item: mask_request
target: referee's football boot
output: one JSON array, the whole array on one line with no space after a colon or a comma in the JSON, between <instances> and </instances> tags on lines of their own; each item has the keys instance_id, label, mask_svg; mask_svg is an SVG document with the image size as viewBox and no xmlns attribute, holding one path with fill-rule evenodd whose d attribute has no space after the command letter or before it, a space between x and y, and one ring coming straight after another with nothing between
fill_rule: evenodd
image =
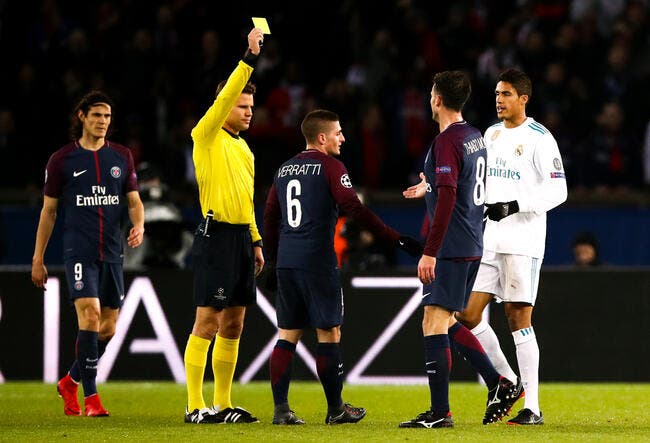
<instances>
[{"instance_id":1,"label":"referee's football boot","mask_svg":"<svg viewBox=\"0 0 650 443\"><path fill-rule=\"evenodd\" d=\"M108 417L109 413L102 405L98 394L96 393L84 398L85 407L85 415L91 417Z\"/></svg>"},{"instance_id":2,"label":"referee's football boot","mask_svg":"<svg viewBox=\"0 0 650 443\"><path fill-rule=\"evenodd\" d=\"M510 410L516 401L519 399L523 392L523 388L518 390L514 383L502 376L500 376L499 381L496 386L489 390L488 395L485 414L483 420L483 424L493 423L502 419Z\"/></svg>"},{"instance_id":3,"label":"referee's football boot","mask_svg":"<svg viewBox=\"0 0 650 443\"><path fill-rule=\"evenodd\" d=\"M364 418L366 414L366 409L359 407L355 407L348 403L344 403L339 410L332 413L328 411L325 419L325 423L329 425L337 424L350 423L355 423L359 421Z\"/></svg>"},{"instance_id":4,"label":"referee's football boot","mask_svg":"<svg viewBox=\"0 0 650 443\"><path fill-rule=\"evenodd\" d=\"M213 409L205 407L207 408L195 409L190 413L186 407L184 419L184 423L207 424L213 424L220 423L217 419L216 414Z\"/></svg>"},{"instance_id":5,"label":"referee's football boot","mask_svg":"<svg viewBox=\"0 0 650 443\"><path fill-rule=\"evenodd\" d=\"M300 418L296 416L294 411L287 408L286 410L281 408L280 409L276 408L273 417L272 424L277 425L302 425L306 422Z\"/></svg>"},{"instance_id":6,"label":"referee's football boot","mask_svg":"<svg viewBox=\"0 0 650 443\"><path fill-rule=\"evenodd\" d=\"M213 409L216 413L218 423L258 423L259 421L256 417L252 416L252 414L239 406L234 408L226 408L220 411Z\"/></svg>"},{"instance_id":7,"label":"referee's football boot","mask_svg":"<svg viewBox=\"0 0 650 443\"><path fill-rule=\"evenodd\" d=\"M398 427L403 428L450 428L454 426L452 417L450 412L448 412L443 414L437 413L431 410L429 410L419 414L412 420L401 422Z\"/></svg>"},{"instance_id":8,"label":"referee's football boot","mask_svg":"<svg viewBox=\"0 0 650 443\"><path fill-rule=\"evenodd\" d=\"M74 382L69 373L57 382L57 392L64 402L64 414L70 416L78 416L82 415L80 405L78 399L78 384Z\"/></svg>"},{"instance_id":9,"label":"referee's football boot","mask_svg":"<svg viewBox=\"0 0 650 443\"><path fill-rule=\"evenodd\" d=\"M541 411L539 415L536 414L529 409L525 408L518 412L517 416L511 419L506 422L507 425L543 425L544 423L543 415Z\"/></svg>"}]
</instances>

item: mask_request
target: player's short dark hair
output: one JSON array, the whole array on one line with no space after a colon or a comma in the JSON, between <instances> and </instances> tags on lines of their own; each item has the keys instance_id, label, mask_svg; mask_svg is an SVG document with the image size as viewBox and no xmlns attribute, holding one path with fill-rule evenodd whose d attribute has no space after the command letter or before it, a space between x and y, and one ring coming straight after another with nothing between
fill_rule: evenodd
<instances>
[{"instance_id":1,"label":"player's short dark hair","mask_svg":"<svg viewBox=\"0 0 650 443\"><path fill-rule=\"evenodd\" d=\"M498 75L497 82L503 81L511 84L516 91L519 96L523 95L527 95L530 99L532 96L532 83L530 77L522 71L513 68L509 68Z\"/></svg>"},{"instance_id":2,"label":"player's short dark hair","mask_svg":"<svg viewBox=\"0 0 650 443\"><path fill-rule=\"evenodd\" d=\"M471 94L471 83L467 74L461 71L446 71L435 74L433 81L436 94L441 97L443 105L447 108L460 112Z\"/></svg>"},{"instance_id":3,"label":"player's short dark hair","mask_svg":"<svg viewBox=\"0 0 650 443\"><path fill-rule=\"evenodd\" d=\"M254 95L256 92L256 85L250 82L247 82L247 83L244 87L241 93ZM217 85L216 92L215 96L219 94L224 87L227 82L227 80L223 80Z\"/></svg>"},{"instance_id":4,"label":"player's short dark hair","mask_svg":"<svg viewBox=\"0 0 650 443\"><path fill-rule=\"evenodd\" d=\"M97 90L92 90L83 96L75 107L70 116L70 120L69 135L72 140L78 140L83 134L83 125L78 116L78 112L81 111L86 116L91 107L100 103L104 103L108 105L113 109L113 100L104 92ZM107 135L111 134L111 126L108 127Z\"/></svg>"},{"instance_id":5,"label":"player's short dark hair","mask_svg":"<svg viewBox=\"0 0 650 443\"><path fill-rule=\"evenodd\" d=\"M315 141L319 133L325 132L329 124L340 120L339 116L335 113L327 110L319 109L310 112L305 116L301 124L301 131L307 143L311 143Z\"/></svg>"}]
</instances>

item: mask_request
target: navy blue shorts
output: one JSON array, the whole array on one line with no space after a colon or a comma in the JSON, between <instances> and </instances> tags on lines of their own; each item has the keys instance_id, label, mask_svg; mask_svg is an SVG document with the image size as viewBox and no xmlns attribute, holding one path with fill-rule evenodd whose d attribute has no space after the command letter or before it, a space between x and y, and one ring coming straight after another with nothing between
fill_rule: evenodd
<instances>
[{"instance_id":1,"label":"navy blue shorts","mask_svg":"<svg viewBox=\"0 0 650 443\"><path fill-rule=\"evenodd\" d=\"M68 285L68 294L70 300L73 304L76 299L84 297L92 297L99 298L101 307L109 307L115 309L119 309L122 305L125 294L123 272L121 263L111 263L95 260L83 260L75 259L65 261L66 277Z\"/></svg>"},{"instance_id":2,"label":"navy blue shorts","mask_svg":"<svg viewBox=\"0 0 650 443\"><path fill-rule=\"evenodd\" d=\"M340 283L339 271L335 270L329 274L316 273L299 269L277 269L278 285L276 300L276 307L278 326L283 329L303 329L310 327L321 329L328 329L343 324L343 295Z\"/></svg>"},{"instance_id":3,"label":"navy blue shorts","mask_svg":"<svg viewBox=\"0 0 650 443\"><path fill-rule=\"evenodd\" d=\"M255 262L251 237L248 225L236 225L212 222L208 233L204 233L202 226L197 229L191 251L194 271L194 301L196 306L210 306L218 310L233 306L244 306L256 304L256 293L254 279L254 266Z\"/></svg>"},{"instance_id":4,"label":"navy blue shorts","mask_svg":"<svg viewBox=\"0 0 650 443\"><path fill-rule=\"evenodd\" d=\"M437 305L445 308L451 311L461 311L466 307L480 264L480 260L468 261L456 261L441 259L437 259L435 269L435 275L436 279L430 284L423 285L423 296L421 305Z\"/></svg>"}]
</instances>

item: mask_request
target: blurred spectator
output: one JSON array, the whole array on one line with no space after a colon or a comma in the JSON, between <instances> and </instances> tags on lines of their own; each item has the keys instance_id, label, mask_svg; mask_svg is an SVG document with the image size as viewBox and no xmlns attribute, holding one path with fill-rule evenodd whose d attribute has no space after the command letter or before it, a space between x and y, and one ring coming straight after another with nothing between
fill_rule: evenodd
<instances>
[{"instance_id":1,"label":"blurred spectator","mask_svg":"<svg viewBox=\"0 0 650 443\"><path fill-rule=\"evenodd\" d=\"M619 103L611 100L603 105L600 112L596 117L597 129L591 133L581 145L578 164L580 168L576 178L576 183L606 191L617 188L621 190L640 183L639 155L639 142L625 125L625 114Z\"/></svg>"},{"instance_id":2,"label":"blurred spectator","mask_svg":"<svg viewBox=\"0 0 650 443\"><path fill-rule=\"evenodd\" d=\"M646 105L650 100L650 29L648 2L639 0L529 0L434 2L417 1L328 3L314 0L308 6L278 7L268 14L273 34L268 38L253 81L258 84L256 120L260 131L248 135L263 142L256 156L256 175L265 182L277 165L273 152L282 158L294 153L301 143L295 119L316 106L332 108L345 119L348 143L343 156L360 185L376 188L399 187L415 169L433 135L430 121L420 115L426 112L430 78L437 70L464 69L474 75L474 91L466 112L484 128L493 122L493 78L507 66L524 68L538 86L530 110L560 120L562 128L571 130L566 139L595 140L603 133L602 118L596 118L604 103L617 102L625 117L615 139L629 139L628 147L603 160L614 168L611 180L584 169L568 180L588 192L605 181L626 182L628 189L639 182L640 173L624 170L641 158L638 146L650 116ZM114 121L116 140L136 139L141 161L160 162L173 185L193 176L180 159L186 143L186 121L198 118L213 100L215 87L228 74L231 62L244 50L222 40L249 25L250 11L271 11L262 1L226 6L221 2L195 1L142 2L101 0L77 6L58 0L31 2L0 2L0 53L5 62L0 73L0 108L14 121L9 139L16 152L31 152L24 173L8 184L22 190L39 182L53 140L66 140L64 116L80 92L92 87L109 91L122 105ZM312 24L335 21L342 26L322 31L318 37L296 38ZM369 129L386 151L384 158L366 154ZM591 156L572 146L562 150L574 165ZM197 202L193 193L185 200Z\"/></svg>"},{"instance_id":3,"label":"blurred spectator","mask_svg":"<svg viewBox=\"0 0 650 443\"><path fill-rule=\"evenodd\" d=\"M595 236L592 232L586 231L576 235L573 241L572 246L575 266L584 267L598 266L602 264L599 254L598 244Z\"/></svg>"},{"instance_id":4,"label":"blurred spectator","mask_svg":"<svg viewBox=\"0 0 650 443\"><path fill-rule=\"evenodd\" d=\"M363 155L363 180L367 187L374 190L380 186L382 170L387 154L386 135L386 124L383 118L381 109L377 104L371 103L364 113L361 130L361 144Z\"/></svg>"},{"instance_id":5,"label":"blurred spectator","mask_svg":"<svg viewBox=\"0 0 650 443\"><path fill-rule=\"evenodd\" d=\"M476 71L477 80L484 84L487 84L493 87L499 74L508 67L517 67L519 64L517 49L514 43L514 37L512 28L509 24L505 24L497 29L494 42L481 53L478 59Z\"/></svg>"},{"instance_id":6,"label":"blurred spectator","mask_svg":"<svg viewBox=\"0 0 650 443\"><path fill-rule=\"evenodd\" d=\"M395 265L395 248L385 244L385 242L377 242L374 235L369 231L363 228L355 221L343 215L338 219L335 231L335 246L338 246L337 257L339 260L339 265L343 271L375 271L385 269ZM365 204L366 199L363 193L357 192L360 201Z\"/></svg>"},{"instance_id":7,"label":"blurred spectator","mask_svg":"<svg viewBox=\"0 0 650 443\"><path fill-rule=\"evenodd\" d=\"M144 161L137 169L140 187L139 192L144 205L145 213L145 231L143 244L138 249L126 248L124 260L124 268L131 268L140 266L154 268L184 268L186 256L191 247L193 236L185 227L180 210L169 198L169 189L162 179L159 168Z\"/></svg>"}]
</instances>

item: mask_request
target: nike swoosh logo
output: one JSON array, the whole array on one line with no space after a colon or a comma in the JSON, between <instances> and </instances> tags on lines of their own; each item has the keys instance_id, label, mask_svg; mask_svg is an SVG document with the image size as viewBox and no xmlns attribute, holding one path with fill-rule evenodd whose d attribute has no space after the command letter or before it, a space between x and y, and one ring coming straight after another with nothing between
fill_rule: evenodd
<instances>
[{"instance_id":1,"label":"nike swoosh logo","mask_svg":"<svg viewBox=\"0 0 650 443\"><path fill-rule=\"evenodd\" d=\"M422 297L423 298L431 294L431 292L430 292L423 294Z\"/></svg>"},{"instance_id":2,"label":"nike swoosh logo","mask_svg":"<svg viewBox=\"0 0 650 443\"><path fill-rule=\"evenodd\" d=\"M78 172L76 171L73 172L73 177L77 177L81 175L86 172L87 172L87 170L83 170Z\"/></svg>"},{"instance_id":3,"label":"nike swoosh logo","mask_svg":"<svg viewBox=\"0 0 650 443\"><path fill-rule=\"evenodd\" d=\"M400 240L401 241L398 241L400 246L404 246L404 242Z\"/></svg>"}]
</instances>

